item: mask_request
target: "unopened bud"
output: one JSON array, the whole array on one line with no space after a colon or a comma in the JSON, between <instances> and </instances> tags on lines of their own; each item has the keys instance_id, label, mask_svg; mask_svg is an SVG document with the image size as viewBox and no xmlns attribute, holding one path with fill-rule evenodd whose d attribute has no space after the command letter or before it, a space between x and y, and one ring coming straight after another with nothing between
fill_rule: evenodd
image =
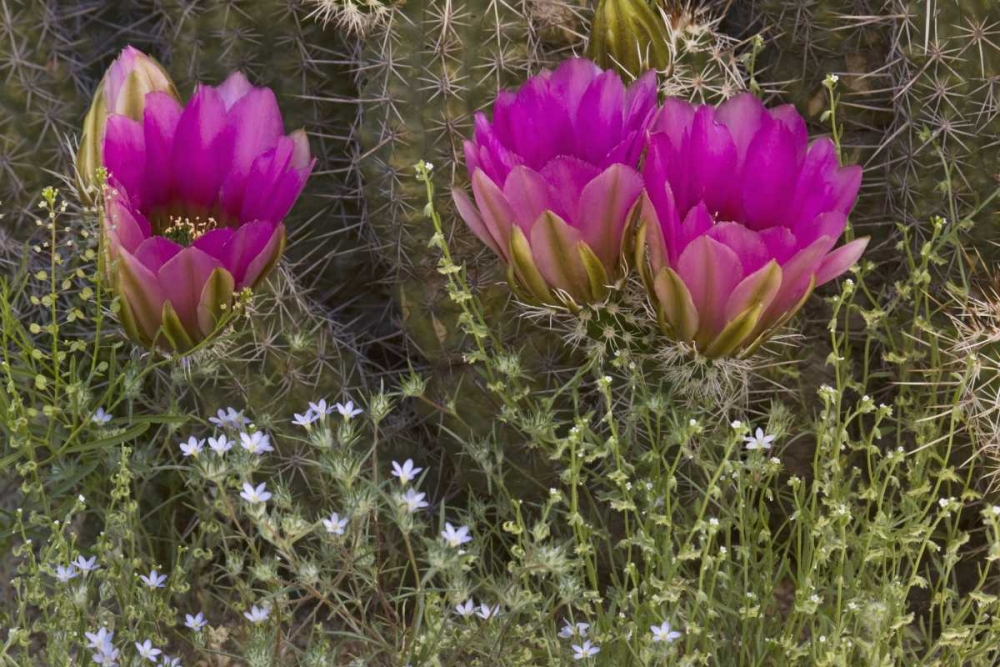
<instances>
[{"instance_id":1,"label":"unopened bud","mask_svg":"<svg viewBox=\"0 0 1000 667\"><path fill-rule=\"evenodd\" d=\"M76 157L76 167L81 196L88 200L92 200L92 187L96 185L96 175L103 162L103 144L107 120L112 115L124 115L138 122L142 121L146 94L153 92L164 92L179 100L179 95L168 73L157 61L129 45L109 67L97 89L90 109L84 121L80 145Z\"/></svg>"},{"instance_id":2,"label":"unopened bud","mask_svg":"<svg viewBox=\"0 0 1000 667\"><path fill-rule=\"evenodd\" d=\"M637 77L649 69L663 70L667 68L670 58L665 37L666 31L664 20L645 0L601 0L594 14L587 54L596 63L604 69L613 68L632 77Z\"/></svg>"}]
</instances>

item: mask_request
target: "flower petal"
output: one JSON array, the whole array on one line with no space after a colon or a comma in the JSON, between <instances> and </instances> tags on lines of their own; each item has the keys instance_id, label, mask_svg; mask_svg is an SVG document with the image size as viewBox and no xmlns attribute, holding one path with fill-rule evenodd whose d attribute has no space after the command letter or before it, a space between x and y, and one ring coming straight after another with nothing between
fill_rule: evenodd
<instances>
[{"instance_id":1,"label":"flower petal","mask_svg":"<svg viewBox=\"0 0 1000 667\"><path fill-rule=\"evenodd\" d=\"M502 255L509 263L510 259L508 247L510 242L511 229L515 219L514 214L501 189L482 171L475 171L472 176L472 183L473 195L484 222L491 235L497 242L502 251Z\"/></svg>"},{"instance_id":2,"label":"flower petal","mask_svg":"<svg viewBox=\"0 0 1000 667\"><path fill-rule=\"evenodd\" d=\"M734 251L708 236L700 236L690 243L678 259L677 273L690 292L692 301L699 315L699 329L695 339L701 345L705 345L719 334L726 324L726 316L725 307L730 295L743 276L740 260Z\"/></svg>"},{"instance_id":3,"label":"flower petal","mask_svg":"<svg viewBox=\"0 0 1000 667\"><path fill-rule=\"evenodd\" d=\"M850 242L829 253L823 260L816 274L816 286L824 284L844 273L860 260L870 240L867 236Z\"/></svg>"},{"instance_id":4,"label":"flower petal","mask_svg":"<svg viewBox=\"0 0 1000 667\"><path fill-rule=\"evenodd\" d=\"M551 287L563 290L573 296L583 295L589 285L588 276L576 246L582 241L582 235L551 211L544 211L531 227L529 237L532 256L539 271Z\"/></svg>"},{"instance_id":5,"label":"flower petal","mask_svg":"<svg viewBox=\"0 0 1000 667\"><path fill-rule=\"evenodd\" d=\"M142 189L142 203L146 211L150 211L168 204L173 194L174 179L171 167L171 157L176 130L182 113L182 106L173 96L162 92L154 92L146 95L143 123L145 146L145 171Z\"/></svg>"},{"instance_id":6,"label":"flower petal","mask_svg":"<svg viewBox=\"0 0 1000 667\"><path fill-rule=\"evenodd\" d=\"M514 214L514 218L518 225L530 236L530 231L532 225L544 211L550 210L562 218L569 218L569 211L560 211L550 192L548 183L540 174L525 166L518 166L513 169L508 176L503 189L504 196Z\"/></svg>"},{"instance_id":7,"label":"flower petal","mask_svg":"<svg viewBox=\"0 0 1000 667\"><path fill-rule=\"evenodd\" d=\"M214 207L224 178L229 169L232 152L232 135L226 123L226 109L224 101L217 89L200 85L197 91L184 110L178 123L173 145L172 164L178 195L188 204L209 210Z\"/></svg>"},{"instance_id":8,"label":"flower petal","mask_svg":"<svg viewBox=\"0 0 1000 667\"><path fill-rule=\"evenodd\" d=\"M107 120L103 151L103 162L109 173L119 185L133 197L139 197L146 160L143 128L141 124L123 115L112 115Z\"/></svg>"},{"instance_id":9,"label":"flower petal","mask_svg":"<svg viewBox=\"0 0 1000 667\"><path fill-rule=\"evenodd\" d=\"M791 132L781 123L766 119L763 126L750 143L743 175L743 202L746 215L745 224L752 229L759 230L777 226L785 226L788 210L788 199L796 183L798 175L796 150Z\"/></svg>"},{"instance_id":10,"label":"flower petal","mask_svg":"<svg viewBox=\"0 0 1000 667\"><path fill-rule=\"evenodd\" d=\"M275 95L269 88L254 88L248 92L232 106L228 113L227 122L229 129L233 136L233 157L230 169L222 185L222 209L230 217L236 217L241 209L250 169L257 157L275 148L284 131L282 118Z\"/></svg>"},{"instance_id":11,"label":"flower petal","mask_svg":"<svg viewBox=\"0 0 1000 667\"><path fill-rule=\"evenodd\" d=\"M507 259L506 249L501 251L500 240L494 238L479 212L465 191L460 188L452 187L452 196L456 209L459 215L474 234L495 253L502 258Z\"/></svg>"},{"instance_id":12,"label":"flower petal","mask_svg":"<svg viewBox=\"0 0 1000 667\"><path fill-rule=\"evenodd\" d=\"M252 85L244 74L239 71L235 71L219 86L216 89L227 110L231 108L241 99L253 89Z\"/></svg>"},{"instance_id":13,"label":"flower petal","mask_svg":"<svg viewBox=\"0 0 1000 667\"><path fill-rule=\"evenodd\" d=\"M609 167L586 186L580 196L576 221L584 242L589 246L609 274L613 273L621 252L624 230L629 214L643 188L643 182L638 173L628 166L617 164Z\"/></svg>"},{"instance_id":14,"label":"flower petal","mask_svg":"<svg viewBox=\"0 0 1000 667\"><path fill-rule=\"evenodd\" d=\"M157 273L157 279L163 291L164 298L169 302L188 335L195 339L200 329L198 323L198 307L200 303L203 289L214 269L222 267L221 262L195 247L188 247L183 249L162 265Z\"/></svg>"}]
</instances>

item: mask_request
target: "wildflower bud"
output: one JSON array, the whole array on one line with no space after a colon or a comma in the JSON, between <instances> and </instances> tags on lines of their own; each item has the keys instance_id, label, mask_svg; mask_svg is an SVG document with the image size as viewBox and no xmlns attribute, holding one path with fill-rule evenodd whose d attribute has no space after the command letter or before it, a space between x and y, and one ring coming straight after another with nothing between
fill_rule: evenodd
<instances>
[{"instance_id":1,"label":"wildflower bud","mask_svg":"<svg viewBox=\"0 0 1000 667\"><path fill-rule=\"evenodd\" d=\"M601 0L594 14L587 55L605 70L613 68L632 77L637 77L649 69L662 70L667 68L670 58L665 37L665 20L644 0Z\"/></svg>"},{"instance_id":2,"label":"wildflower bud","mask_svg":"<svg viewBox=\"0 0 1000 667\"><path fill-rule=\"evenodd\" d=\"M81 193L85 196L88 188L95 185L94 178L98 170L103 164L102 156L106 122L111 115L124 115L138 122L142 122L146 94L152 92L164 92L179 100L179 95L168 73L158 62L129 45L109 67L97 89L90 109L84 121L80 145L76 158L76 166Z\"/></svg>"}]
</instances>

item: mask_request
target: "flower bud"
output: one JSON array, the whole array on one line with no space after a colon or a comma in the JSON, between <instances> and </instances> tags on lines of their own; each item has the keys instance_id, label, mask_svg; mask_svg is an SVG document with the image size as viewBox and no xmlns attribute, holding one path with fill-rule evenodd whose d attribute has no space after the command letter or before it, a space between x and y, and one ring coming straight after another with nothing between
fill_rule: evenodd
<instances>
[{"instance_id":1,"label":"flower bud","mask_svg":"<svg viewBox=\"0 0 1000 667\"><path fill-rule=\"evenodd\" d=\"M76 157L76 166L81 195L88 199L92 196L88 192L93 185L97 170L102 166L102 155L106 124L109 117L117 114L126 116L136 121L142 121L146 93L157 91L164 92L179 100L179 95L168 73L158 62L129 45L109 67L97 89L92 105L84 121L80 145Z\"/></svg>"},{"instance_id":2,"label":"flower bud","mask_svg":"<svg viewBox=\"0 0 1000 667\"><path fill-rule=\"evenodd\" d=\"M615 69L634 78L651 69L661 70L666 69L669 63L669 54L666 41L664 19L644 0L601 0L594 14L587 54L595 62L604 69Z\"/></svg>"}]
</instances>

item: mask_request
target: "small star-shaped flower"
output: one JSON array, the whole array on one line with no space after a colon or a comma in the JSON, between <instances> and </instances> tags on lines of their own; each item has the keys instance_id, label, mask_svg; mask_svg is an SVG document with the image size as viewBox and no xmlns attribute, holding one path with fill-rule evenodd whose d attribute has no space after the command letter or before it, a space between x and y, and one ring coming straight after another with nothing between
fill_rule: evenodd
<instances>
[{"instance_id":1,"label":"small star-shaped flower","mask_svg":"<svg viewBox=\"0 0 1000 667\"><path fill-rule=\"evenodd\" d=\"M200 440L192 435L186 443L180 443L179 446L184 457L198 456L203 451L205 440L203 439Z\"/></svg>"},{"instance_id":2,"label":"small star-shaped flower","mask_svg":"<svg viewBox=\"0 0 1000 667\"><path fill-rule=\"evenodd\" d=\"M258 624L264 621L269 617L270 611L269 607L265 606L261 607L254 605L249 612L244 612L244 616L252 623Z\"/></svg>"},{"instance_id":3,"label":"small star-shaped flower","mask_svg":"<svg viewBox=\"0 0 1000 667\"><path fill-rule=\"evenodd\" d=\"M415 467L414 463L412 459L408 459L401 465L395 461L391 462L393 470L391 474L399 479L400 483L404 485L415 479L418 474L424 469L420 467Z\"/></svg>"},{"instance_id":4,"label":"small star-shaped flower","mask_svg":"<svg viewBox=\"0 0 1000 667\"><path fill-rule=\"evenodd\" d=\"M762 428L757 428L755 434L751 436L747 436L744 441L747 450L767 450L771 449L772 443L775 439L775 436L765 434Z\"/></svg>"},{"instance_id":5,"label":"small star-shaped flower","mask_svg":"<svg viewBox=\"0 0 1000 667\"><path fill-rule=\"evenodd\" d=\"M593 645L590 640L586 640L580 645L572 645L572 650L574 651L573 658L575 660L581 660L589 658L599 653L600 650L598 646Z\"/></svg>"},{"instance_id":6,"label":"small star-shaped flower","mask_svg":"<svg viewBox=\"0 0 1000 667\"><path fill-rule=\"evenodd\" d=\"M195 632L200 632L207 624L207 623L202 612L199 612L193 616L189 614L185 614L185 626Z\"/></svg>"},{"instance_id":7,"label":"small star-shaped flower","mask_svg":"<svg viewBox=\"0 0 1000 667\"><path fill-rule=\"evenodd\" d=\"M77 569L72 564L68 566L63 566L61 565L57 566L55 576L60 583L67 583L78 575Z\"/></svg>"},{"instance_id":8,"label":"small star-shaped flower","mask_svg":"<svg viewBox=\"0 0 1000 667\"><path fill-rule=\"evenodd\" d=\"M151 640L147 639L143 643L135 642L136 649L139 656L148 660L151 662L157 662L157 657L163 652L159 649L153 647Z\"/></svg>"},{"instance_id":9,"label":"small star-shaped flower","mask_svg":"<svg viewBox=\"0 0 1000 667\"><path fill-rule=\"evenodd\" d=\"M346 526L349 520L347 517L341 518L337 512L333 512L329 519L323 519L323 523L328 533L338 535L344 535Z\"/></svg>"},{"instance_id":10,"label":"small star-shaped flower","mask_svg":"<svg viewBox=\"0 0 1000 667\"><path fill-rule=\"evenodd\" d=\"M452 524L446 522L444 531L442 531L441 535L447 544L452 547L458 547L472 540L468 527L462 526L456 529Z\"/></svg>"},{"instance_id":11,"label":"small star-shaped flower","mask_svg":"<svg viewBox=\"0 0 1000 667\"><path fill-rule=\"evenodd\" d=\"M152 589L163 588L167 579L167 575L159 574L154 568L148 576L139 575L140 580L148 587Z\"/></svg>"},{"instance_id":12,"label":"small star-shaped flower","mask_svg":"<svg viewBox=\"0 0 1000 667\"><path fill-rule=\"evenodd\" d=\"M255 487L250 482L245 482L241 491L240 496L249 503L253 504L264 503L272 497L272 494L266 490L266 483L262 483Z\"/></svg>"},{"instance_id":13,"label":"small star-shaped flower","mask_svg":"<svg viewBox=\"0 0 1000 667\"><path fill-rule=\"evenodd\" d=\"M559 635L562 638L569 638L577 636L581 638L585 638L591 624L580 622L573 624L567 621L566 620L562 629L560 630Z\"/></svg>"},{"instance_id":14,"label":"small star-shaped flower","mask_svg":"<svg viewBox=\"0 0 1000 667\"><path fill-rule=\"evenodd\" d=\"M208 437L208 446L214 453L220 456L224 455L227 452L233 447L233 441L230 440L223 434L217 438L213 437Z\"/></svg>"},{"instance_id":15,"label":"small star-shaped flower","mask_svg":"<svg viewBox=\"0 0 1000 667\"><path fill-rule=\"evenodd\" d=\"M339 414L347 420L349 420L363 413L363 409L354 405L353 401L350 400L345 403L338 403L333 407Z\"/></svg>"},{"instance_id":16,"label":"small star-shaped flower","mask_svg":"<svg viewBox=\"0 0 1000 667\"><path fill-rule=\"evenodd\" d=\"M93 556L88 559L81 555L80 555L71 563L78 569L85 574L96 570L100 567L97 563L97 557Z\"/></svg>"},{"instance_id":17,"label":"small star-shaped flower","mask_svg":"<svg viewBox=\"0 0 1000 667\"><path fill-rule=\"evenodd\" d=\"M103 425L108 423L109 421L113 419L113 416L105 411L103 407L99 407L92 416L91 419L92 423L99 425Z\"/></svg>"},{"instance_id":18,"label":"small star-shaped flower","mask_svg":"<svg viewBox=\"0 0 1000 667\"><path fill-rule=\"evenodd\" d=\"M474 601L470 598L463 603L456 605L455 610L456 614L464 618L470 617L475 611Z\"/></svg>"},{"instance_id":19,"label":"small star-shaped flower","mask_svg":"<svg viewBox=\"0 0 1000 667\"><path fill-rule=\"evenodd\" d=\"M252 433L240 432L240 443L241 447L252 454L260 454L274 451L268 435L260 431L256 431Z\"/></svg>"},{"instance_id":20,"label":"small star-shaped flower","mask_svg":"<svg viewBox=\"0 0 1000 667\"><path fill-rule=\"evenodd\" d=\"M660 626L655 625L651 626L652 638L654 642L658 642L671 643L681 636L681 633L672 630L669 621L664 621Z\"/></svg>"},{"instance_id":21,"label":"small star-shaped flower","mask_svg":"<svg viewBox=\"0 0 1000 667\"><path fill-rule=\"evenodd\" d=\"M209 419L212 424L219 428L224 428L239 429L249 424L250 420L244 416L242 411L238 411L231 407L224 409L219 409L216 416Z\"/></svg>"},{"instance_id":22,"label":"small star-shaped flower","mask_svg":"<svg viewBox=\"0 0 1000 667\"><path fill-rule=\"evenodd\" d=\"M409 513L414 513L429 506L429 504L425 501L426 493L418 492L412 487L407 489L406 493L399 496L399 499Z\"/></svg>"}]
</instances>

